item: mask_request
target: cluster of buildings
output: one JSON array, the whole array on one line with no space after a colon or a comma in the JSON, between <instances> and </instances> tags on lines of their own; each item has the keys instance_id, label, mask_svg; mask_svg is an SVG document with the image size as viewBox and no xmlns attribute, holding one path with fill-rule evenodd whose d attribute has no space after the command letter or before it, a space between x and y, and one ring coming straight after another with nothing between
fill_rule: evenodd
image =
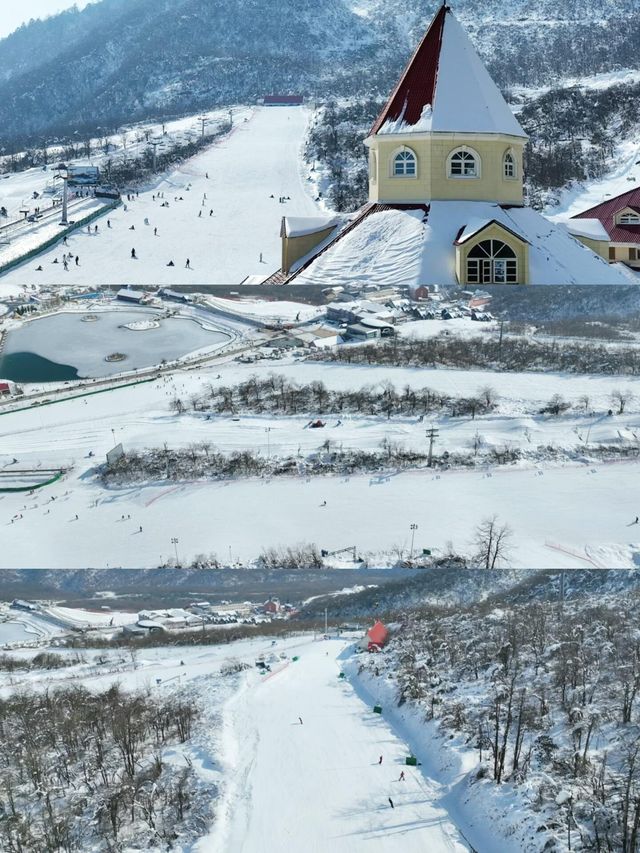
<instances>
[{"instance_id":1,"label":"cluster of buildings","mask_svg":"<svg viewBox=\"0 0 640 853\"><path fill-rule=\"evenodd\" d=\"M206 625L222 625L242 623L249 624L269 621L273 618L286 618L296 611L292 604L282 603L278 598L273 597L261 604L255 604L250 602L213 604L207 601L192 602L187 608L176 608L141 610L137 615L136 621L123 627L123 634L130 636L143 636L153 633L201 628Z\"/></svg>"}]
</instances>

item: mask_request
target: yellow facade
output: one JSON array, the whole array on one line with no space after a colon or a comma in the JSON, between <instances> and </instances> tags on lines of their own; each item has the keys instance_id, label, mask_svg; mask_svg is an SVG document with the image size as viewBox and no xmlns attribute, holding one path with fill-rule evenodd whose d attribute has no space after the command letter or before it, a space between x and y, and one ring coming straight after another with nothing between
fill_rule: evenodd
<instances>
[{"instance_id":1,"label":"yellow facade","mask_svg":"<svg viewBox=\"0 0 640 853\"><path fill-rule=\"evenodd\" d=\"M281 232L282 242L282 272L288 274L295 263L309 253L317 246L329 236L334 229L334 224L316 232L295 237L288 237L285 233Z\"/></svg>"},{"instance_id":2,"label":"yellow facade","mask_svg":"<svg viewBox=\"0 0 640 853\"><path fill-rule=\"evenodd\" d=\"M574 238L582 243L605 260L609 261L610 257L609 246L609 241L599 240L581 235L573 234Z\"/></svg>"},{"instance_id":3,"label":"yellow facade","mask_svg":"<svg viewBox=\"0 0 640 853\"><path fill-rule=\"evenodd\" d=\"M416 133L412 134L381 134L368 138L365 143L369 149L369 199L374 202L403 203L427 203L431 200L458 200L489 201L504 204L523 205L523 152L525 142L524 138L504 135L448 133ZM477 177L450 176L450 155L459 150L467 150L476 155L480 163ZM398 177L393 174L394 157L402 150L409 150L415 155L417 163L416 175ZM515 164L515 176L505 177L505 156L509 152Z\"/></svg>"},{"instance_id":4,"label":"yellow facade","mask_svg":"<svg viewBox=\"0 0 640 853\"><path fill-rule=\"evenodd\" d=\"M612 263L617 262L621 262L635 269L640 268L640 243L636 245L615 243L617 244L607 244L608 248L608 253L604 256Z\"/></svg>"},{"instance_id":5,"label":"yellow facade","mask_svg":"<svg viewBox=\"0 0 640 853\"><path fill-rule=\"evenodd\" d=\"M521 239L496 223L491 223L460 245L456 245L456 275L459 283L463 285L469 284L467 277L467 261L470 251L481 242L492 239L501 241L510 247L516 256L517 264L517 284L529 284L529 246L527 242Z\"/></svg>"}]
</instances>

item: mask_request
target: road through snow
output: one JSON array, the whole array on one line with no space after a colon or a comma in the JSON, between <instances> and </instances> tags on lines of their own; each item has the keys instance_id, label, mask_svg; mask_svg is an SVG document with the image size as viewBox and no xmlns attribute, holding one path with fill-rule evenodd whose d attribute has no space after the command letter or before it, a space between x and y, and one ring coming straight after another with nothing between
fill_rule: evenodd
<instances>
[{"instance_id":1,"label":"road through snow","mask_svg":"<svg viewBox=\"0 0 640 853\"><path fill-rule=\"evenodd\" d=\"M193 846L196 853L281 853L326 851L352 853L357 851L459 853L470 849L439 802L447 790L416 768L403 765L409 748L394 733L390 725L361 700L348 682L339 680L340 654L348 643L334 640L311 643L300 650L300 657L256 684L252 673L247 686L227 707L229 773L235 779L227 790L211 835ZM400 771L405 770L406 781L399 781Z\"/></svg>"}]
</instances>

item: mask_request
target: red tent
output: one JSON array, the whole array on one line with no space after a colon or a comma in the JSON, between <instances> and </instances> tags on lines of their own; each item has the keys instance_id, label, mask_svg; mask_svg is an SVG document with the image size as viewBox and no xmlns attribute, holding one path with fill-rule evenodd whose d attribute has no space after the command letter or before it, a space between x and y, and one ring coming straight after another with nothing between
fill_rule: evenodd
<instances>
[{"instance_id":1,"label":"red tent","mask_svg":"<svg viewBox=\"0 0 640 853\"><path fill-rule=\"evenodd\" d=\"M389 635L389 631L383 623L377 620L372 628L368 630L367 635L369 642L368 647L369 651L372 651L374 647L380 648L384 646L387 641Z\"/></svg>"}]
</instances>

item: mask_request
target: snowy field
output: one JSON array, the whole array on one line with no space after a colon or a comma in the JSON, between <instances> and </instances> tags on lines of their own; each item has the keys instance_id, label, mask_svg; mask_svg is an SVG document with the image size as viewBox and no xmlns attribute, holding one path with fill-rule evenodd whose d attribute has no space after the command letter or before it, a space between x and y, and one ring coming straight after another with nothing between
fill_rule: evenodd
<instances>
[{"instance_id":1,"label":"snowy field","mask_svg":"<svg viewBox=\"0 0 640 853\"><path fill-rule=\"evenodd\" d=\"M21 467L70 467L66 478L32 496L10 494L0 495L0 524L3 528L2 567L135 567L160 565L175 555L171 540L178 537L181 560L213 552L223 559L251 561L263 547L307 541L330 550L353 543L375 563L398 546L407 548L410 522L421 525L416 547L469 549L475 526L494 512L514 529L513 564L524 567L633 566L639 560L640 538L637 526L628 526L640 509L634 499L640 464L595 464L589 460L589 442L635 443L640 430L638 406L632 402L624 416L603 417L613 388L636 389L637 382L627 377L599 377L543 374L493 374L486 371L422 370L338 366L304 363L273 366L217 364L210 369L179 373L156 382L5 415L0 418L0 465L9 472L14 456ZM94 477L94 467L117 440L129 450L163 446L184 447L204 440L222 452L252 448L270 456L313 452L328 440L345 448L379 448L382 439L425 450L424 424L413 418L346 417L328 418L325 430L307 430L308 417L241 416L239 421L189 412L177 416L170 406L176 394L187 401L212 383L233 384L256 373L282 372L302 383L321 378L328 387L349 388L391 380L397 388L430 386L454 394L472 394L491 384L500 396L498 413L477 418L444 418L434 421L440 430L439 448L468 450L479 437L485 447L535 447L540 444L579 449L574 461L497 467L472 470L389 472L389 476L331 476L148 484L106 489ZM531 414L555 392L572 402L587 393L598 416L570 413L558 419Z\"/></svg>"},{"instance_id":2,"label":"snowy field","mask_svg":"<svg viewBox=\"0 0 640 853\"><path fill-rule=\"evenodd\" d=\"M234 118L235 125L231 133L169 173L161 176L134 199L98 221L99 233L77 231L68 238L68 249L58 245L7 273L0 281L0 293L24 284L142 284L146 285L213 284L239 283L250 274L268 276L281 265L280 230L281 216L317 216L318 208L300 174L300 150L310 114L303 108L258 108L238 111ZM29 196L35 180L45 182L48 172L24 173L0 182L0 201L11 185L23 180L12 192ZM69 250L80 258L80 266L71 265L67 273L53 260ZM287 196L291 199L281 204L278 198ZM131 248L136 250L137 260L131 258Z\"/></svg>"}]
</instances>

